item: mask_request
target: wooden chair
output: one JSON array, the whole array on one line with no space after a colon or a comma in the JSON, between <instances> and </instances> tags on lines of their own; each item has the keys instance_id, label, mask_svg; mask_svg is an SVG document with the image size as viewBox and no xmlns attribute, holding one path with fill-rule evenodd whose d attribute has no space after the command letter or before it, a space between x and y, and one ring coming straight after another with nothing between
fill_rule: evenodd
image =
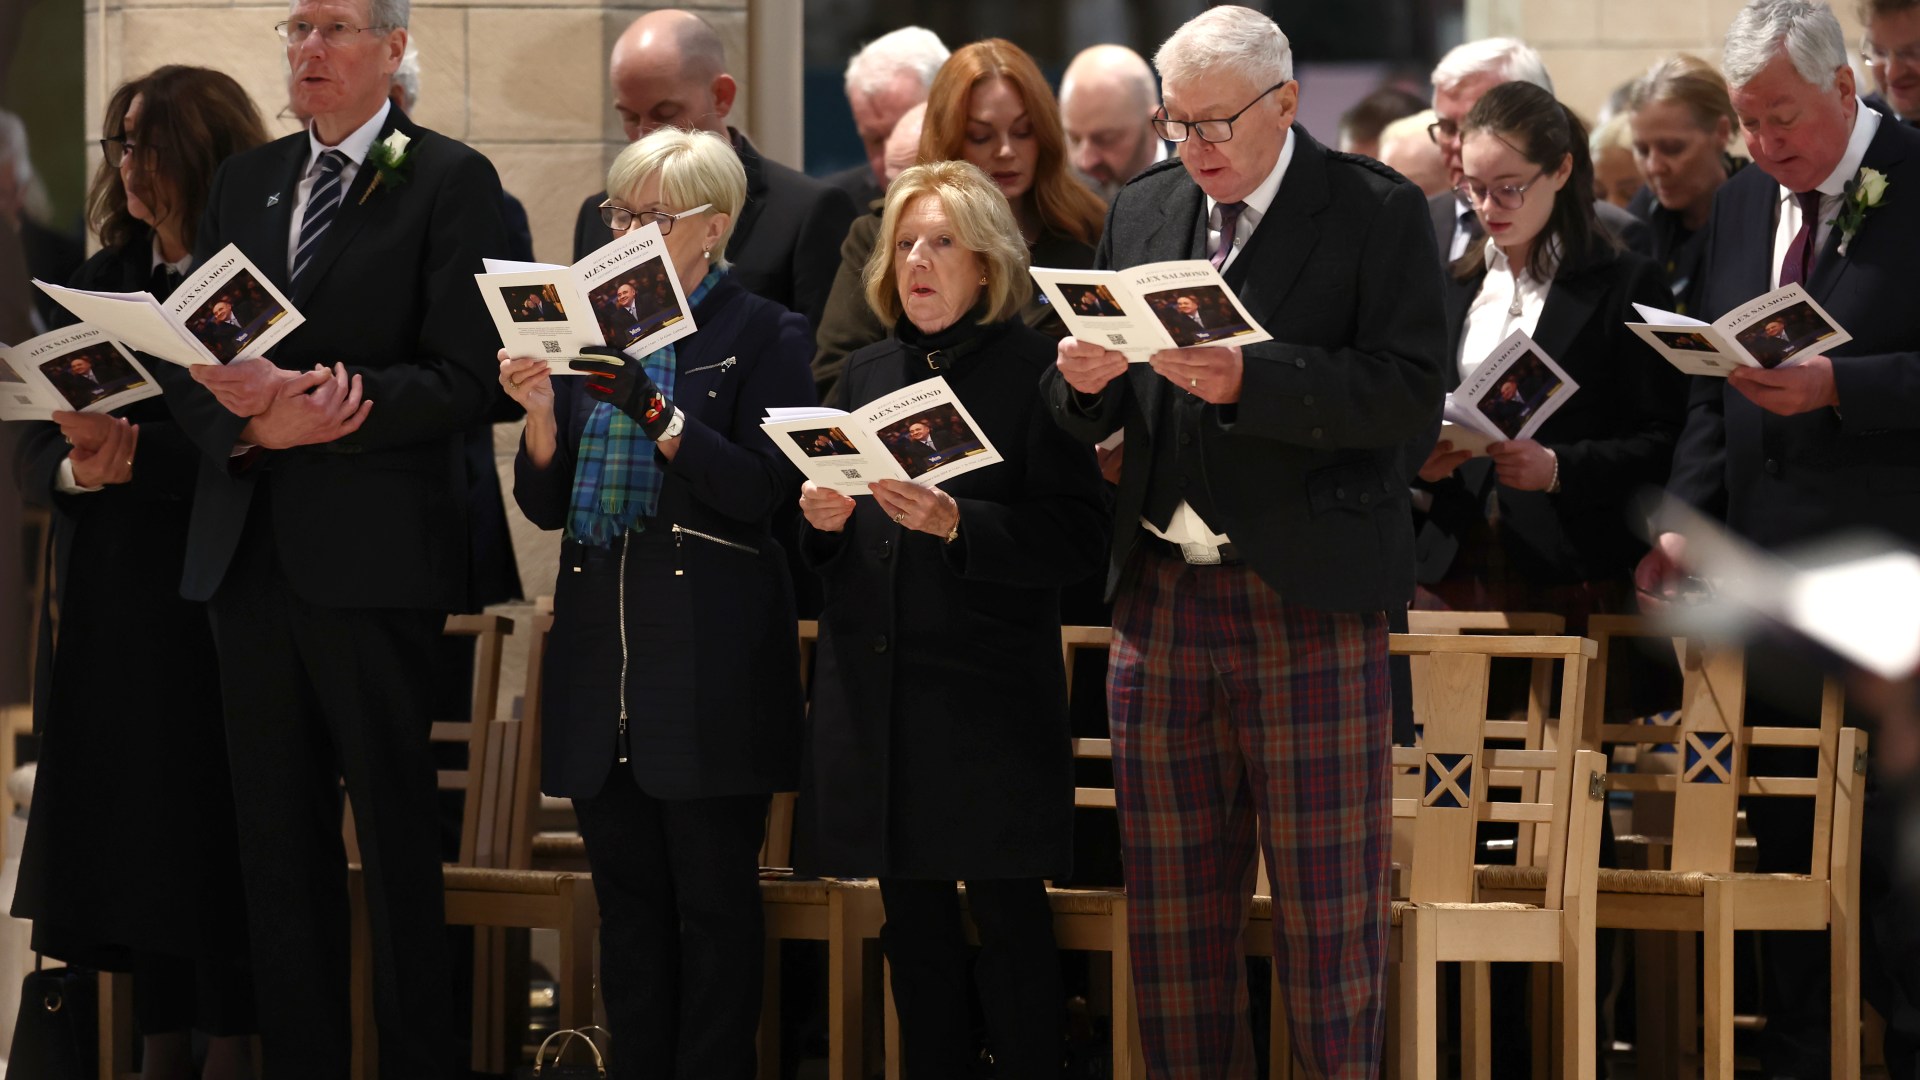
<instances>
[{"instance_id":1,"label":"wooden chair","mask_svg":"<svg viewBox=\"0 0 1920 1080\"><path fill-rule=\"evenodd\" d=\"M1596 1059L1593 893L1605 788L1604 759L1569 738L1547 749L1495 749L1486 745L1496 732L1486 715L1488 671L1495 656L1556 660L1562 667L1563 726L1577 731L1594 644L1575 637L1393 636L1394 653L1426 658L1414 706L1424 732L1420 747L1395 748L1394 767L1420 775L1420 797L1394 799L1394 815L1415 822L1408 901L1394 901L1392 913L1398 957L1397 988L1390 1034L1403 1080L1438 1076L1438 963L1462 961L1462 1074L1486 1076L1488 1036L1485 963L1518 961L1559 965L1562 1075L1592 1078ZM1545 847L1543 896L1534 904L1488 902L1475 887L1476 828L1494 819L1529 825ZM1533 794L1514 801L1492 801L1487 791L1504 779Z\"/></svg>"},{"instance_id":2,"label":"wooden chair","mask_svg":"<svg viewBox=\"0 0 1920 1080\"><path fill-rule=\"evenodd\" d=\"M1711 1079L1734 1077L1733 942L1737 930L1826 930L1831 937L1831 1056L1833 1076L1854 1080L1860 1075L1859 936L1859 856L1865 784L1867 735L1843 725L1842 689L1830 678L1823 689L1818 728L1755 727L1744 724L1745 662L1740 649L1682 640L1676 644L1684 684L1679 724L1594 724L1593 738L1631 746L1676 746L1682 758L1681 772L1616 775L1620 790L1672 795L1674 828L1667 870L1602 870L1597 879L1597 925L1611 928L1698 933L1704 937L1703 1074ZM1814 804L1815 830L1808 874L1737 873L1734 869L1736 814L1742 796L1810 798ZM1747 751L1761 745L1811 750L1816 762L1811 776L1752 776ZM1526 868L1488 867L1481 871L1482 894L1520 900L1535 893L1541 882ZM1648 624L1626 617L1610 617L1593 627L1611 643L1630 636L1663 637ZM1691 992L1682 994L1682 1027L1691 1027Z\"/></svg>"}]
</instances>

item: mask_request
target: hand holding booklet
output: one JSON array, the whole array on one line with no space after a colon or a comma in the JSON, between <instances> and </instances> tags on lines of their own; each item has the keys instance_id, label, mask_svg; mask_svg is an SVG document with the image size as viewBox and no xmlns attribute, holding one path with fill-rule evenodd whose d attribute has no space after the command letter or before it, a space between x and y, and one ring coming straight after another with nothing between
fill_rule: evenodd
<instances>
[{"instance_id":1,"label":"hand holding booklet","mask_svg":"<svg viewBox=\"0 0 1920 1080\"><path fill-rule=\"evenodd\" d=\"M258 357L303 323L305 318L237 246L229 244L193 271L164 301L145 292L117 293L84 291L36 281L35 285L88 324L134 350L187 367Z\"/></svg>"},{"instance_id":2,"label":"hand holding booklet","mask_svg":"<svg viewBox=\"0 0 1920 1080\"><path fill-rule=\"evenodd\" d=\"M810 481L849 496L870 495L870 483L884 479L907 480L930 488L965 473L1003 460L943 378L937 376L860 407L855 413L824 407L769 409L761 428Z\"/></svg>"},{"instance_id":3,"label":"hand holding booklet","mask_svg":"<svg viewBox=\"0 0 1920 1080\"><path fill-rule=\"evenodd\" d=\"M1627 327L1649 343L1678 369L1689 374L1724 377L1737 367L1791 367L1814 355L1822 354L1852 339L1799 284L1790 284L1742 305L1711 324L1677 314L1634 304L1645 323L1628 323Z\"/></svg>"},{"instance_id":4,"label":"hand holding booklet","mask_svg":"<svg viewBox=\"0 0 1920 1080\"><path fill-rule=\"evenodd\" d=\"M1203 259L1155 263L1114 271L1031 268L1031 274L1074 337L1125 354L1130 362L1144 362L1156 351L1207 345L1241 345L1273 340L1253 318L1211 264Z\"/></svg>"},{"instance_id":5,"label":"hand holding booklet","mask_svg":"<svg viewBox=\"0 0 1920 1080\"><path fill-rule=\"evenodd\" d=\"M13 347L0 346L0 421L50 419L55 411L108 412L123 405L160 395L161 389L134 356L99 328L80 324L45 334Z\"/></svg>"},{"instance_id":6,"label":"hand holding booklet","mask_svg":"<svg viewBox=\"0 0 1920 1080\"><path fill-rule=\"evenodd\" d=\"M649 224L615 239L571 266L484 259L486 273L474 275L509 356L546 358L552 374L577 374L569 364L588 345L609 345L638 360L697 329L677 274L657 225Z\"/></svg>"},{"instance_id":7,"label":"hand holding booklet","mask_svg":"<svg viewBox=\"0 0 1920 1080\"><path fill-rule=\"evenodd\" d=\"M1532 438L1544 422L1579 388L1576 382L1523 331L1515 330L1471 372L1461 387L1446 396L1440 439L1451 443L1453 450L1471 450L1475 456L1483 456L1491 443Z\"/></svg>"}]
</instances>

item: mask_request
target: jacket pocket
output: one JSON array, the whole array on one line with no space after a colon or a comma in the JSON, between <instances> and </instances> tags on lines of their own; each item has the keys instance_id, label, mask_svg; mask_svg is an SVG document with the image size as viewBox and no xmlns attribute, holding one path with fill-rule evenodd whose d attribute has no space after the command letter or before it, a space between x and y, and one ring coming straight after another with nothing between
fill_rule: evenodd
<instances>
[{"instance_id":1,"label":"jacket pocket","mask_svg":"<svg viewBox=\"0 0 1920 1080\"><path fill-rule=\"evenodd\" d=\"M1330 511L1343 510L1359 513L1368 513L1392 490L1372 461L1353 461L1323 467L1308 473L1306 480L1310 511L1316 516Z\"/></svg>"}]
</instances>

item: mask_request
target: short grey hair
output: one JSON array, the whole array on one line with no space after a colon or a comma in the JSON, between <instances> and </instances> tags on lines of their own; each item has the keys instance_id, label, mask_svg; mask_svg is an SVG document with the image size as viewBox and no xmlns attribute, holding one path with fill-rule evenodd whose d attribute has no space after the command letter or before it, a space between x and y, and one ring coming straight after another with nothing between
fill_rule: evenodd
<instances>
[{"instance_id":1,"label":"short grey hair","mask_svg":"<svg viewBox=\"0 0 1920 1080\"><path fill-rule=\"evenodd\" d=\"M400 88L402 95L402 105L405 112L412 113L417 105L420 89L420 68L418 50L410 39L401 60L392 77L392 84Z\"/></svg>"},{"instance_id":2,"label":"short grey hair","mask_svg":"<svg viewBox=\"0 0 1920 1080\"><path fill-rule=\"evenodd\" d=\"M1276 23L1266 15L1246 7L1225 5L1208 9L1179 27L1161 46L1154 56L1154 65L1166 83L1187 83L1211 70L1222 68L1242 74L1261 86L1287 82L1293 79L1293 65L1289 40Z\"/></svg>"},{"instance_id":3,"label":"short grey hair","mask_svg":"<svg viewBox=\"0 0 1920 1080\"><path fill-rule=\"evenodd\" d=\"M930 87L936 73L951 53L934 31L916 26L908 26L890 32L868 43L851 58L845 72L845 87L848 93L872 94L883 90L901 73L912 73L923 90Z\"/></svg>"},{"instance_id":4,"label":"short grey hair","mask_svg":"<svg viewBox=\"0 0 1920 1080\"><path fill-rule=\"evenodd\" d=\"M1437 92L1451 92L1463 83L1477 76L1494 75L1502 82L1527 82L1554 94L1554 87L1543 60L1535 49L1516 38L1498 37L1467 42L1453 48L1438 63L1431 74L1430 81Z\"/></svg>"},{"instance_id":5,"label":"short grey hair","mask_svg":"<svg viewBox=\"0 0 1920 1080\"><path fill-rule=\"evenodd\" d=\"M410 0L370 0L369 15L371 25L389 28L408 28L410 17Z\"/></svg>"},{"instance_id":6,"label":"short grey hair","mask_svg":"<svg viewBox=\"0 0 1920 1080\"><path fill-rule=\"evenodd\" d=\"M1737 14L1724 40L1722 66L1729 87L1738 89L1748 83L1776 57L1784 53L1803 80L1825 91L1835 87L1838 69L1849 65L1844 33L1834 12L1826 4L1797 0L1753 0Z\"/></svg>"}]
</instances>

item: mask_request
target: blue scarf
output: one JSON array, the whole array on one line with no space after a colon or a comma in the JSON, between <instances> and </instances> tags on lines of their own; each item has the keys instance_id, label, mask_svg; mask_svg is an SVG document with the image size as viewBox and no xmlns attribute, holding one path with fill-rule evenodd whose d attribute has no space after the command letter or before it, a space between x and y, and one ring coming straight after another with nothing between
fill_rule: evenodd
<instances>
[{"instance_id":1,"label":"blue scarf","mask_svg":"<svg viewBox=\"0 0 1920 1080\"><path fill-rule=\"evenodd\" d=\"M643 531L646 520L656 514L665 476L652 441L646 437L639 423L610 403L597 402L585 423L579 446L566 532L576 542L606 548L628 531ZM665 399L673 400L677 360L674 343L669 343L642 359L643 368ZM687 298L689 310L698 306L724 273L716 267L709 272Z\"/></svg>"}]
</instances>

